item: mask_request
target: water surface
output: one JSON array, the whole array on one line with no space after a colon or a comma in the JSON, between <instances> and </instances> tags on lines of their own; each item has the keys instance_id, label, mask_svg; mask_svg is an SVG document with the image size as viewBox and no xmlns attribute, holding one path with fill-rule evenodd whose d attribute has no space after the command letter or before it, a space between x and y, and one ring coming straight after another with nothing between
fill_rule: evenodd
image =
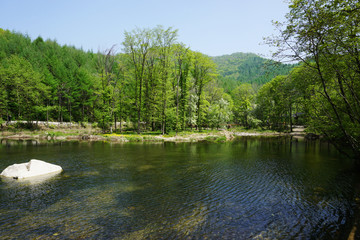
<instances>
[{"instance_id":1,"label":"water surface","mask_svg":"<svg viewBox=\"0 0 360 240\"><path fill-rule=\"evenodd\" d=\"M359 184L350 162L325 143L313 142L297 142L282 138L240 138L235 142L218 144L210 143L133 143L117 144L98 142L74 142L38 144L34 142L4 142L0 147L0 171L10 164L25 162L33 158L60 165L65 169L63 173L45 181L0 181L0 237L6 239L56 238L61 239L285 239L345 239L350 230L354 214L355 199L354 190Z\"/></svg>"}]
</instances>

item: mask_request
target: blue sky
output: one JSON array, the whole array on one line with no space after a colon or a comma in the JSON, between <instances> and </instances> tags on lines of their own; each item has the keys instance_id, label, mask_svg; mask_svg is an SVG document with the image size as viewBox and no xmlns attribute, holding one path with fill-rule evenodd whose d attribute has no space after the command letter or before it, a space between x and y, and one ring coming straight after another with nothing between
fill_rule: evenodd
<instances>
[{"instance_id":1,"label":"blue sky","mask_svg":"<svg viewBox=\"0 0 360 240\"><path fill-rule=\"evenodd\" d=\"M17 31L28 35L33 39L41 35L44 39L56 40L61 44L74 45L75 47L93 51L104 50L117 43L120 52L125 30L130 31L135 28L151 28L161 25L179 30L179 36L178 40L189 46L192 50L215 56L237 52L251 52L270 57L271 50L269 46L262 44L263 38L276 33L271 21L274 20L283 21L285 15L288 11L287 3L283 0L183 0L179 1L163 0L60 0L56 1L46 0L0 0L0 28Z\"/></svg>"}]
</instances>

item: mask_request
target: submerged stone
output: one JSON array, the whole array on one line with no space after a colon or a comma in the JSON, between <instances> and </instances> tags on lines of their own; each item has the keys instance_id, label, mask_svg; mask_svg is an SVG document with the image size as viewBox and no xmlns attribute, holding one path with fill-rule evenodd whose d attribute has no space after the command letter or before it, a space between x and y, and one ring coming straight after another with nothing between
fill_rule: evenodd
<instances>
[{"instance_id":1,"label":"submerged stone","mask_svg":"<svg viewBox=\"0 0 360 240\"><path fill-rule=\"evenodd\" d=\"M40 160L33 159L28 162L29 163L14 164L9 166L1 172L0 176L5 177L17 179L21 179L40 176L49 174L53 174L62 172L62 168L60 166L53 164L48 163Z\"/></svg>"}]
</instances>

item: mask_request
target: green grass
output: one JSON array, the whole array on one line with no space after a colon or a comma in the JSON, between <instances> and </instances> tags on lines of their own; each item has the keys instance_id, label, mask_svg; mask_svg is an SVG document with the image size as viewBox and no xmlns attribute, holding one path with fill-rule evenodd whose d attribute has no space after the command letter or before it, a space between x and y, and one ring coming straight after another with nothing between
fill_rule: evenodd
<instances>
[{"instance_id":1,"label":"green grass","mask_svg":"<svg viewBox=\"0 0 360 240\"><path fill-rule=\"evenodd\" d=\"M186 136L194 134L215 134L221 132L217 130L211 130L205 129L207 130L187 130L181 131L176 134L176 132L175 131L171 131L165 135L171 137L178 136Z\"/></svg>"},{"instance_id":2,"label":"green grass","mask_svg":"<svg viewBox=\"0 0 360 240\"><path fill-rule=\"evenodd\" d=\"M75 135L75 136L80 134L76 132L70 133L70 132L54 131L50 131L46 133L48 134L47 135L51 137L69 136Z\"/></svg>"},{"instance_id":3,"label":"green grass","mask_svg":"<svg viewBox=\"0 0 360 240\"><path fill-rule=\"evenodd\" d=\"M207 136L206 138L205 136L205 141L209 142L220 143L226 142L227 140L225 136Z\"/></svg>"}]
</instances>

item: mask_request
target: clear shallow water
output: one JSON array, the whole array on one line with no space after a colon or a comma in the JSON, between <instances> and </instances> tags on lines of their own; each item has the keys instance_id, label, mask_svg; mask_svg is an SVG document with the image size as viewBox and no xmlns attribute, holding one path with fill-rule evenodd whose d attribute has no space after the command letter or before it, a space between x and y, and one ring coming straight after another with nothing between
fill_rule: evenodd
<instances>
[{"instance_id":1,"label":"clear shallow water","mask_svg":"<svg viewBox=\"0 0 360 240\"><path fill-rule=\"evenodd\" d=\"M51 238L64 239L266 239L346 239L352 224L355 202L354 189L358 187L357 175L351 171L351 163L326 144L315 142L294 142L281 138L242 138L235 142L219 144L206 143L116 144L98 142L94 143L77 143L31 144L31 142L3 142L0 148L0 171L12 163L25 162L33 158L61 165L65 172L43 182L12 181L0 181L0 239L47 239Z\"/></svg>"}]
</instances>

